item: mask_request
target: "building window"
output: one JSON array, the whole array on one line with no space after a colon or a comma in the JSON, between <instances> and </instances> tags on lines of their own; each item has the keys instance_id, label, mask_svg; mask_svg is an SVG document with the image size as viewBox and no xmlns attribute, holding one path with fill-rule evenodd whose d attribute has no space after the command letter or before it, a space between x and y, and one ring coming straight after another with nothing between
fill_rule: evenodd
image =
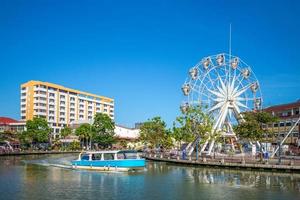
<instances>
[{"instance_id":1,"label":"building window","mask_svg":"<svg viewBox=\"0 0 300 200\"><path fill-rule=\"evenodd\" d=\"M282 122L280 122L280 127L284 127L284 123Z\"/></svg>"}]
</instances>

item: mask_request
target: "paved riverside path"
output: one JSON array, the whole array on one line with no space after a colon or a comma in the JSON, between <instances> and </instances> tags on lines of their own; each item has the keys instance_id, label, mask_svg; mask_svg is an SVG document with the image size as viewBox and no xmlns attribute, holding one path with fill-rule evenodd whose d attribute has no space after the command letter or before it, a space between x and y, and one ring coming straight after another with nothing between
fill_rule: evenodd
<instances>
[{"instance_id":1,"label":"paved riverside path","mask_svg":"<svg viewBox=\"0 0 300 200\"><path fill-rule=\"evenodd\" d=\"M282 164L276 164L278 160L272 159L265 163L261 162L259 162L256 160L250 159L234 158L233 159L229 158L219 158L215 159L209 158L202 158L198 160L193 159L180 159L180 157L175 158L167 157L161 155L149 154L145 154L143 157L148 160L157 161L167 162L177 164L179 164L197 166L216 167L233 168L237 169L256 170L260 170L277 171L295 173L300 173L300 164L295 162L296 161L286 160L282 161Z\"/></svg>"}]
</instances>

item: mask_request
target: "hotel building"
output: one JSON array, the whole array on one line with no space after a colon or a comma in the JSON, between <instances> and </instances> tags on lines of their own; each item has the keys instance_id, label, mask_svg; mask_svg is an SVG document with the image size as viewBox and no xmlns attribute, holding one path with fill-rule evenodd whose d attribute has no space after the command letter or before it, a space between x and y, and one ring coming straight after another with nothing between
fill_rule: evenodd
<instances>
[{"instance_id":1,"label":"hotel building","mask_svg":"<svg viewBox=\"0 0 300 200\"><path fill-rule=\"evenodd\" d=\"M46 118L52 131L55 135L59 133L61 128L66 126L76 121L93 120L95 113L104 113L108 115L114 120L114 100L110 98L89 93L73 89L67 88L63 86L51 83L38 81L30 81L21 85L21 119L25 121L33 119L33 117L42 117Z\"/></svg>"}]
</instances>

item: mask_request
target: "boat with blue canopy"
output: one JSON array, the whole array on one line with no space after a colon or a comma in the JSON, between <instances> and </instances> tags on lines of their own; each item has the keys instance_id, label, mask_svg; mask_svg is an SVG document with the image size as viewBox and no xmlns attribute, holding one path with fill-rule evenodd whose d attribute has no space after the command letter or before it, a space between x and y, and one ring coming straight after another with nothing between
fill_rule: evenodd
<instances>
[{"instance_id":1,"label":"boat with blue canopy","mask_svg":"<svg viewBox=\"0 0 300 200\"><path fill-rule=\"evenodd\" d=\"M141 158L140 157L136 151L130 150L113 150L111 151L93 151L81 152L79 155L77 160L74 160L70 163L72 163L72 168L75 169L86 169L90 170L111 171L123 171L140 170L145 168L145 163L146 165L145 159Z\"/></svg>"}]
</instances>

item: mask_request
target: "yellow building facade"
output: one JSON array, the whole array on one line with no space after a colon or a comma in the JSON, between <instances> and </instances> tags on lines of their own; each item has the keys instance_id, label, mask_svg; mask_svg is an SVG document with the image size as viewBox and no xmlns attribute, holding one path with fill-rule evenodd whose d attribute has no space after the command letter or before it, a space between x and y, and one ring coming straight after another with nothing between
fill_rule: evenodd
<instances>
[{"instance_id":1,"label":"yellow building facade","mask_svg":"<svg viewBox=\"0 0 300 200\"><path fill-rule=\"evenodd\" d=\"M59 133L61 128L76 121L85 121L92 120L96 113L104 113L114 120L114 99L85 92L46 82L32 80L21 85L21 119L25 121L33 119L33 117L44 117L48 122L54 133Z\"/></svg>"}]
</instances>

